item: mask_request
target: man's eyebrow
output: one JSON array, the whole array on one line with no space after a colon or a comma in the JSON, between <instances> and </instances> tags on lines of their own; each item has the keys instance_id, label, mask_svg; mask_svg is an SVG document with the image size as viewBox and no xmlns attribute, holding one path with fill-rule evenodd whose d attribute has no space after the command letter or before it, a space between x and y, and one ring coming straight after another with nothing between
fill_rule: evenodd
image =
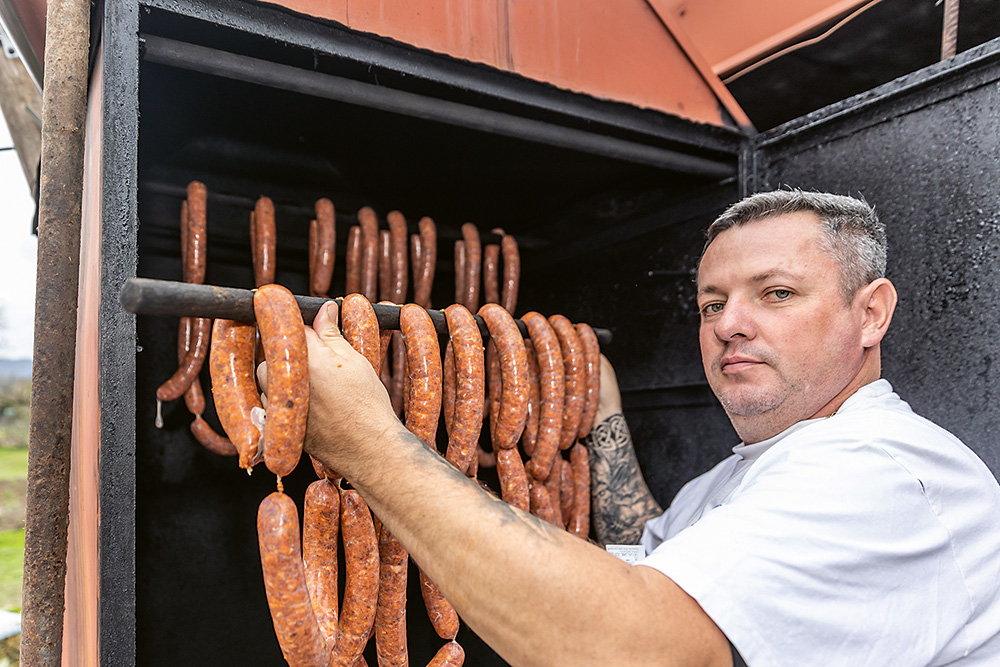
<instances>
[{"instance_id":1,"label":"man's eyebrow","mask_svg":"<svg viewBox=\"0 0 1000 667\"><path fill-rule=\"evenodd\" d=\"M804 279L804 274L802 274L782 269L773 269L750 277L750 282L755 283L760 283L769 281L775 279L784 279L798 281ZM724 290L714 285L707 285L698 288L697 293L699 297L706 294L715 294L720 293Z\"/></svg>"}]
</instances>

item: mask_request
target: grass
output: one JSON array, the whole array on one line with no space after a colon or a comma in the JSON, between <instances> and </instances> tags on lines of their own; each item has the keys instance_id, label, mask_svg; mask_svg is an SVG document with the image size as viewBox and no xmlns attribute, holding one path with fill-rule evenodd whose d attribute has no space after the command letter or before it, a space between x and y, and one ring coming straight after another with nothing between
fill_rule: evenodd
<instances>
[{"instance_id":1,"label":"grass","mask_svg":"<svg viewBox=\"0 0 1000 667\"><path fill-rule=\"evenodd\" d=\"M19 612L21 608L21 591L23 564L24 542L24 530L20 529L0 531L0 609Z\"/></svg>"},{"instance_id":2,"label":"grass","mask_svg":"<svg viewBox=\"0 0 1000 667\"><path fill-rule=\"evenodd\" d=\"M8 448L0 447L0 481L22 480L26 479L28 455L28 447Z\"/></svg>"}]
</instances>

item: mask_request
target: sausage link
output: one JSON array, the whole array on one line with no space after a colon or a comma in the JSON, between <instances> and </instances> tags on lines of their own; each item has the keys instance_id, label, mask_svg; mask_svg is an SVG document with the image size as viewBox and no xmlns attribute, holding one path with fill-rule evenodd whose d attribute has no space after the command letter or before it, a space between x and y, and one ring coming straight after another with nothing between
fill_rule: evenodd
<instances>
[{"instance_id":1,"label":"sausage link","mask_svg":"<svg viewBox=\"0 0 1000 667\"><path fill-rule=\"evenodd\" d=\"M392 267L390 241L390 232L387 230L379 230L379 236L378 279L378 288L379 298L383 300L391 299L390 294L392 290Z\"/></svg>"},{"instance_id":2,"label":"sausage link","mask_svg":"<svg viewBox=\"0 0 1000 667\"><path fill-rule=\"evenodd\" d=\"M393 382L390 394L390 399L395 413L399 416L403 414L405 402L407 369L405 347L401 333L397 331L393 333L391 340L392 356L392 376Z\"/></svg>"},{"instance_id":3,"label":"sausage link","mask_svg":"<svg viewBox=\"0 0 1000 667\"><path fill-rule=\"evenodd\" d=\"M437 426L441 408L442 374L441 355L435 328L427 312L420 305L406 304L400 309L400 328L405 347L409 388L406 406L406 427L429 446L435 448Z\"/></svg>"},{"instance_id":4,"label":"sausage link","mask_svg":"<svg viewBox=\"0 0 1000 667\"><path fill-rule=\"evenodd\" d=\"M254 293L254 309L267 364L267 387L265 392L268 398L267 416L262 441L264 461L269 470L280 477L287 476L296 466L301 456L308 412L309 388L307 348L301 314L292 293L281 285L267 284Z\"/></svg>"},{"instance_id":5,"label":"sausage link","mask_svg":"<svg viewBox=\"0 0 1000 667\"><path fill-rule=\"evenodd\" d=\"M443 359L442 414L450 441L455 408L455 401L457 390L457 378L453 345L450 339L446 345Z\"/></svg>"},{"instance_id":6,"label":"sausage link","mask_svg":"<svg viewBox=\"0 0 1000 667\"><path fill-rule=\"evenodd\" d=\"M201 369L208 352L212 324L212 320L207 318L193 318L190 344L183 360L172 376L157 388L156 395L157 400L162 402L175 400L184 394Z\"/></svg>"},{"instance_id":7,"label":"sausage link","mask_svg":"<svg viewBox=\"0 0 1000 667\"><path fill-rule=\"evenodd\" d=\"M560 448L564 450L570 448L576 440L584 405L586 388L583 349L576 329L566 317L557 314L549 317L549 321L558 337L563 359L565 374L565 397Z\"/></svg>"},{"instance_id":8,"label":"sausage link","mask_svg":"<svg viewBox=\"0 0 1000 667\"><path fill-rule=\"evenodd\" d=\"M378 220L373 209L367 206L361 208L358 212L358 218L361 229L361 286L359 291L371 301L377 301L379 248L379 239Z\"/></svg>"},{"instance_id":9,"label":"sausage link","mask_svg":"<svg viewBox=\"0 0 1000 667\"><path fill-rule=\"evenodd\" d=\"M422 241L419 234L412 234L410 237L410 263L413 273L414 301L418 290L418 285L420 281L420 274L422 263Z\"/></svg>"},{"instance_id":10,"label":"sausage link","mask_svg":"<svg viewBox=\"0 0 1000 667\"><path fill-rule=\"evenodd\" d=\"M480 309L479 314L485 322L498 353L501 367L502 387L501 399L494 434L494 448L505 449L515 447L522 433L526 419L528 402L527 365L524 341L513 319L507 311L497 304L486 304Z\"/></svg>"},{"instance_id":11,"label":"sausage link","mask_svg":"<svg viewBox=\"0 0 1000 667\"><path fill-rule=\"evenodd\" d=\"M423 599L432 625L435 631L442 639L453 640L457 635L460 625L460 621L457 613L452 606L440 592L437 586L426 575L421 568L419 572L419 581Z\"/></svg>"},{"instance_id":12,"label":"sausage link","mask_svg":"<svg viewBox=\"0 0 1000 667\"><path fill-rule=\"evenodd\" d=\"M446 410L446 425L450 423L448 430L449 436L446 458L463 472L467 472L475 453L481 430L484 395L484 362L482 337L477 324L471 313L460 304L454 304L444 309L450 336L448 350L452 351L455 377L455 388L453 416L449 421Z\"/></svg>"},{"instance_id":13,"label":"sausage link","mask_svg":"<svg viewBox=\"0 0 1000 667\"><path fill-rule=\"evenodd\" d=\"M547 478L552 464L559 449L565 397L564 361L562 357L559 338L546 318L537 312L531 311L521 317L528 329L530 338L537 357L541 403L537 440L531 459L528 463L528 471L535 479L540 480Z\"/></svg>"},{"instance_id":14,"label":"sausage link","mask_svg":"<svg viewBox=\"0 0 1000 667\"><path fill-rule=\"evenodd\" d=\"M418 224L420 243L420 249L419 278L415 278L414 291L414 302L425 308L431 308L431 296L436 268L437 256L437 234L435 222L430 217L422 217Z\"/></svg>"},{"instance_id":15,"label":"sausage link","mask_svg":"<svg viewBox=\"0 0 1000 667\"><path fill-rule=\"evenodd\" d=\"M250 415L252 407L262 407L255 377L254 355L256 339L256 329L253 325L224 319L216 319L213 324L210 364L211 385L216 411L223 429L239 453L239 466L248 470L259 461L259 448L260 432L251 422Z\"/></svg>"},{"instance_id":16,"label":"sausage link","mask_svg":"<svg viewBox=\"0 0 1000 667\"><path fill-rule=\"evenodd\" d=\"M537 481L529 484L530 504L530 509L531 513L539 518L557 526L562 529L561 519L556 515L548 489L542 482Z\"/></svg>"},{"instance_id":17,"label":"sausage link","mask_svg":"<svg viewBox=\"0 0 1000 667\"><path fill-rule=\"evenodd\" d=\"M501 491L501 498L510 505L519 508L526 512L530 511L530 505L528 481L522 460L516 447L514 448L497 450L496 455L497 461L496 465Z\"/></svg>"},{"instance_id":18,"label":"sausage link","mask_svg":"<svg viewBox=\"0 0 1000 667\"><path fill-rule=\"evenodd\" d=\"M257 518L258 539L266 594L276 635L284 657L291 667L316 667L325 666L329 655L311 605L299 544L299 528L297 508L291 498L280 492L273 492L260 503Z\"/></svg>"},{"instance_id":19,"label":"sausage link","mask_svg":"<svg viewBox=\"0 0 1000 667\"><path fill-rule=\"evenodd\" d=\"M182 233L183 259L184 268L183 273L185 282L200 284L204 283L206 271L207 237L207 190L203 182L193 181L188 184L187 189L186 233ZM182 217L184 212L182 204Z\"/></svg>"},{"instance_id":20,"label":"sausage link","mask_svg":"<svg viewBox=\"0 0 1000 667\"><path fill-rule=\"evenodd\" d=\"M376 372L380 371L381 363L381 338L377 318L369 300L361 294L350 294L344 298L341 305L342 325L344 338L352 347L366 358Z\"/></svg>"},{"instance_id":21,"label":"sausage link","mask_svg":"<svg viewBox=\"0 0 1000 667\"><path fill-rule=\"evenodd\" d=\"M185 282L190 282L192 270L188 265L189 221L189 210L187 198L181 202L180 223L180 247L182 271L182 280Z\"/></svg>"},{"instance_id":22,"label":"sausage link","mask_svg":"<svg viewBox=\"0 0 1000 667\"><path fill-rule=\"evenodd\" d=\"M336 486L327 479L319 479L309 485L305 493L303 514L302 555L306 581L312 608L322 636L331 649L338 635L338 542L340 519L340 495Z\"/></svg>"},{"instance_id":23,"label":"sausage link","mask_svg":"<svg viewBox=\"0 0 1000 667\"><path fill-rule=\"evenodd\" d=\"M454 248L454 265L455 287L455 303L464 303L466 272L466 250L464 241L456 240Z\"/></svg>"},{"instance_id":24,"label":"sausage link","mask_svg":"<svg viewBox=\"0 0 1000 667\"><path fill-rule=\"evenodd\" d=\"M491 338L486 345L485 364L487 371L488 407L490 430L490 437L493 450L498 449L496 431L502 398L502 371L495 343Z\"/></svg>"},{"instance_id":25,"label":"sausage link","mask_svg":"<svg viewBox=\"0 0 1000 667\"><path fill-rule=\"evenodd\" d=\"M196 440L208 450L218 455L225 456L234 456L238 453L236 449L230 441L215 432L209 424L205 421L201 415L196 415L190 426L190 429Z\"/></svg>"},{"instance_id":26,"label":"sausage link","mask_svg":"<svg viewBox=\"0 0 1000 667\"><path fill-rule=\"evenodd\" d=\"M466 306L470 311L474 312L479 308L480 279L482 256L481 242L479 232L475 225L471 223L464 223L461 228L465 247L466 259L464 287L465 289L463 298L459 302Z\"/></svg>"},{"instance_id":27,"label":"sausage link","mask_svg":"<svg viewBox=\"0 0 1000 667\"><path fill-rule=\"evenodd\" d=\"M585 323L580 323L575 326L581 342L584 360L585 381L584 404L577 438L582 439L590 433L596 413L600 391L600 347L596 335L591 327Z\"/></svg>"},{"instance_id":28,"label":"sausage link","mask_svg":"<svg viewBox=\"0 0 1000 667\"><path fill-rule=\"evenodd\" d=\"M511 235L504 235L501 244L503 260L503 281L500 300L502 306L513 315L518 296L520 277L520 258L518 246L516 240Z\"/></svg>"},{"instance_id":29,"label":"sausage link","mask_svg":"<svg viewBox=\"0 0 1000 667\"><path fill-rule=\"evenodd\" d=\"M500 265L500 245L491 243L484 246L483 251L483 257L482 274L484 303L500 303L500 285L499 281ZM491 231L494 233L503 235L503 230L498 228Z\"/></svg>"},{"instance_id":30,"label":"sausage link","mask_svg":"<svg viewBox=\"0 0 1000 667\"><path fill-rule=\"evenodd\" d=\"M251 238L253 267L256 287L274 283L276 267L276 233L274 205L271 199L265 196L259 198L255 205L254 213L251 218Z\"/></svg>"},{"instance_id":31,"label":"sausage link","mask_svg":"<svg viewBox=\"0 0 1000 667\"><path fill-rule=\"evenodd\" d=\"M398 211L392 211L387 216L390 237L389 244L389 251L391 267L391 287L387 298L395 303L400 304L405 303L408 285L407 247L408 233L407 224L403 215Z\"/></svg>"},{"instance_id":32,"label":"sausage link","mask_svg":"<svg viewBox=\"0 0 1000 667\"><path fill-rule=\"evenodd\" d=\"M561 464L562 458L558 454L550 470L549 476L544 481L549 496L550 502L556 521L556 525L561 528L564 528L566 524L562 517L560 486Z\"/></svg>"},{"instance_id":33,"label":"sausage link","mask_svg":"<svg viewBox=\"0 0 1000 667\"><path fill-rule=\"evenodd\" d=\"M362 653L374 623L378 597L379 575L379 563L378 542L369 508L356 490L347 490L341 494L341 531L345 562L345 594L339 622L338 636L328 667L350 667Z\"/></svg>"},{"instance_id":34,"label":"sausage link","mask_svg":"<svg viewBox=\"0 0 1000 667\"><path fill-rule=\"evenodd\" d=\"M539 425L539 419L541 407L541 400L538 363L533 344L529 341L525 341L528 376L528 384L529 394L528 411L524 430L522 436L521 445L526 456L532 456L536 445Z\"/></svg>"},{"instance_id":35,"label":"sausage link","mask_svg":"<svg viewBox=\"0 0 1000 667\"><path fill-rule=\"evenodd\" d=\"M557 461L560 468L559 472L560 502L560 510L564 525L568 526L573 506L574 496L574 482L572 466L570 462L566 459L559 457Z\"/></svg>"},{"instance_id":36,"label":"sausage link","mask_svg":"<svg viewBox=\"0 0 1000 667\"><path fill-rule=\"evenodd\" d=\"M335 265L336 235L334 206L329 199L321 198L315 204L316 219L310 224L310 295L318 297L327 297L329 292Z\"/></svg>"},{"instance_id":37,"label":"sausage link","mask_svg":"<svg viewBox=\"0 0 1000 667\"><path fill-rule=\"evenodd\" d=\"M379 541L379 588L375 622L376 651L379 667L408 667L408 653L406 635L406 595L408 554L395 537L383 525Z\"/></svg>"},{"instance_id":38,"label":"sausage link","mask_svg":"<svg viewBox=\"0 0 1000 667\"><path fill-rule=\"evenodd\" d=\"M573 502L569 517L568 531L586 540L590 533L590 476L588 451L582 443L577 442L570 451L570 461L573 477Z\"/></svg>"},{"instance_id":39,"label":"sausage link","mask_svg":"<svg viewBox=\"0 0 1000 667\"><path fill-rule=\"evenodd\" d=\"M362 284L362 267L361 228L356 225L349 227L346 251L346 257L345 261L346 273L345 294L357 293L361 292Z\"/></svg>"},{"instance_id":40,"label":"sausage link","mask_svg":"<svg viewBox=\"0 0 1000 667\"><path fill-rule=\"evenodd\" d=\"M465 653L461 646L455 641L451 641L440 648L426 667L462 667L465 657Z\"/></svg>"},{"instance_id":41,"label":"sausage link","mask_svg":"<svg viewBox=\"0 0 1000 667\"><path fill-rule=\"evenodd\" d=\"M196 376L184 394L185 404L191 415L203 415L206 405L199 378ZM178 363L182 364L190 348L192 333L192 317L182 317L179 322L177 351Z\"/></svg>"}]
</instances>

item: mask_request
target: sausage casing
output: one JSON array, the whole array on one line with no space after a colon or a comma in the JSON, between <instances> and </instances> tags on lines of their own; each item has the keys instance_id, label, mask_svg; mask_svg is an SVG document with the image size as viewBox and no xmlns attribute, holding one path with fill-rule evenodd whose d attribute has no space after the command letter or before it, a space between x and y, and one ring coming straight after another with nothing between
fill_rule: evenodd
<instances>
[{"instance_id":1,"label":"sausage casing","mask_svg":"<svg viewBox=\"0 0 1000 667\"><path fill-rule=\"evenodd\" d=\"M239 453L239 466L249 470L259 459L259 448L260 432L251 422L250 413L253 407L261 407L260 395L256 385L254 358L257 331L253 325L224 319L216 319L213 326L210 363L212 390L217 415L224 430Z\"/></svg>"},{"instance_id":2,"label":"sausage casing","mask_svg":"<svg viewBox=\"0 0 1000 667\"><path fill-rule=\"evenodd\" d=\"M435 447L437 426L441 408L442 380L443 375L440 350L435 328L427 312L416 304L404 304L400 311L400 328L405 347L409 385L405 419L407 428L431 447Z\"/></svg>"},{"instance_id":3,"label":"sausage casing","mask_svg":"<svg viewBox=\"0 0 1000 667\"><path fill-rule=\"evenodd\" d=\"M573 476L573 501L569 516L568 531L584 539L588 539L590 531L590 476L588 451L582 443L577 442L570 451L570 460Z\"/></svg>"},{"instance_id":4,"label":"sausage casing","mask_svg":"<svg viewBox=\"0 0 1000 667\"><path fill-rule=\"evenodd\" d=\"M455 303L464 303L465 291L466 269L466 250L464 241L456 240L454 247L454 265L455 287Z\"/></svg>"},{"instance_id":5,"label":"sausage casing","mask_svg":"<svg viewBox=\"0 0 1000 667\"><path fill-rule=\"evenodd\" d=\"M156 397L158 401L171 401L183 395L199 373L208 353L212 324L212 320L207 318L193 318L191 327L190 343L187 351L178 368L171 377L157 388Z\"/></svg>"},{"instance_id":6,"label":"sausage casing","mask_svg":"<svg viewBox=\"0 0 1000 667\"><path fill-rule=\"evenodd\" d=\"M576 329L566 317L557 314L549 317L549 321L558 337L564 363L565 377L565 397L560 448L564 450L570 448L576 440L584 405L586 388L583 349Z\"/></svg>"},{"instance_id":7,"label":"sausage casing","mask_svg":"<svg viewBox=\"0 0 1000 667\"><path fill-rule=\"evenodd\" d=\"M520 277L520 257L517 243L513 236L505 235L501 242L503 261L503 281L501 289L500 304L513 316L518 297Z\"/></svg>"},{"instance_id":8,"label":"sausage casing","mask_svg":"<svg viewBox=\"0 0 1000 667\"><path fill-rule=\"evenodd\" d=\"M387 300L391 298L393 272L390 242L390 232L387 230L379 230L379 237L378 278L378 291L380 300Z\"/></svg>"},{"instance_id":9,"label":"sausage casing","mask_svg":"<svg viewBox=\"0 0 1000 667\"><path fill-rule=\"evenodd\" d=\"M596 335L591 327L585 323L578 323L576 327L581 343L584 360L585 388L584 399L584 405L577 437L581 439L587 436L592 428L598 405L600 390L600 347Z\"/></svg>"},{"instance_id":10,"label":"sausage casing","mask_svg":"<svg viewBox=\"0 0 1000 667\"><path fill-rule=\"evenodd\" d=\"M570 462L560 456L556 459L559 466L559 486L560 510L564 525L568 526L573 505L575 490L572 467Z\"/></svg>"},{"instance_id":11,"label":"sausage casing","mask_svg":"<svg viewBox=\"0 0 1000 667\"><path fill-rule=\"evenodd\" d=\"M528 398L527 365L525 346L522 336L510 314L497 304L486 304L480 309L479 314L485 322L496 347L501 367L502 387L501 399L495 427L493 433L495 449L507 449L515 446L523 430L527 414Z\"/></svg>"},{"instance_id":12,"label":"sausage casing","mask_svg":"<svg viewBox=\"0 0 1000 667\"><path fill-rule=\"evenodd\" d=\"M391 268L391 281L388 299L398 304L405 303L408 285L407 248L408 230L405 218L399 211L393 211L386 215L389 228L389 252Z\"/></svg>"},{"instance_id":13,"label":"sausage casing","mask_svg":"<svg viewBox=\"0 0 1000 667\"><path fill-rule=\"evenodd\" d=\"M257 519L258 537L265 589L276 635L286 661L293 667L318 667L325 664L329 654L313 611L306 583L306 578L299 546L299 530L298 515L294 502L282 492L273 492L260 503Z\"/></svg>"},{"instance_id":14,"label":"sausage casing","mask_svg":"<svg viewBox=\"0 0 1000 667\"><path fill-rule=\"evenodd\" d=\"M186 223L182 235L182 242L183 278L185 282L200 284L204 283L206 271L207 239L207 189L203 183L196 181L191 181L187 187ZM184 211L182 206L182 224Z\"/></svg>"},{"instance_id":15,"label":"sausage casing","mask_svg":"<svg viewBox=\"0 0 1000 667\"><path fill-rule=\"evenodd\" d=\"M349 227L346 250L345 266L346 274L345 293L348 294L361 292L362 286L362 249L361 228L357 225Z\"/></svg>"},{"instance_id":16,"label":"sausage casing","mask_svg":"<svg viewBox=\"0 0 1000 667\"><path fill-rule=\"evenodd\" d=\"M565 381L564 364L558 336L544 316L533 311L524 314L521 319L527 327L536 355L538 366L541 401L537 439L531 458L527 465L528 472L537 480L543 480L548 477L550 469L560 446L565 395Z\"/></svg>"},{"instance_id":17,"label":"sausage casing","mask_svg":"<svg viewBox=\"0 0 1000 667\"><path fill-rule=\"evenodd\" d=\"M273 201L267 197L260 197L256 202L254 211L251 217L251 232L252 260L256 286L259 287L275 282L276 264L276 240L277 236Z\"/></svg>"},{"instance_id":18,"label":"sausage casing","mask_svg":"<svg viewBox=\"0 0 1000 667\"><path fill-rule=\"evenodd\" d=\"M431 296L436 269L437 255L437 232L436 225L430 217L422 217L418 223L420 243L419 258L419 275L415 278L414 291L414 302L425 308L431 308Z\"/></svg>"},{"instance_id":19,"label":"sausage casing","mask_svg":"<svg viewBox=\"0 0 1000 667\"><path fill-rule=\"evenodd\" d=\"M525 454L529 457L533 455L538 433L541 404L541 396L539 382L539 373L537 357L532 342L529 340L525 342L528 373L528 385L529 393L528 412L524 429L521 440L521 445Z\"/></svg>"},{"instance_id":20,"label":"sausage casing","mask_svg":"<svg viewBox=\"0 0 1000 667\"><path fill-rule=\"evenodd\" d=\"M420 569L419 574L419 581L422 594L430 620L436 632L442 639L453 640L457 635L460 625L460 621L457 613L452 606L444 597L436 585Z\"/></svg>"},{"instance_id":21,"label":"sausage casing","mask_svg":"<svg viewBox=\"0 0 1000 667\"><path fill-rule=\"evenodd\" d=\"M371 301L376 301L378 297L379 236L378 221L374 210L367 206L361 208L357 214L361 229L361 285L359 291Z\"/></svg>"},{"instance_id":22,"label":"sausage casing","mask_svg":"<svg viewBox=\"0 0 1000 667\"><path fill-rule=\"evenodd\" d=\"M547 487L541 482L535 482L529 484L530 504L530 510L532 514L562 529L561 518L558 518L549 493Z\"/></svg>"},{"instance_id":23,"label":"sausage casing","mask_svg":"<svg viewBox=\"0 0 1000 667\"><path fill-rule=\"evenodd\" d=\"M254 309L267 365L267 386L265 392L268 398L267 414L262 441L264 461L269 470L280 477L288 475L296 466L301 456L309 401L308 354L301 314L292 293L281 285L267 284L254 293Z\"/></svg>"},{"instance_id":24,"label":"sausage casing","mask_svg":"<svg viewBox=\"0 0 1000 667\"><path fill-rule=\"evenodd\" d=\"M465 657L465 653L461 646L455 641L451 641L440 648L426 667L462 667Z\"/></svg>"},{"instance_id":25,"label":"sausage casing","mask_svg":"<svg viewBox=\"0 0 1000 667\"><path fill-rule=\"evenodd\" d=\"M470 311L474 312L479 308L480 279L482 264L482 251L479 231L473 223L464 223L461 228L465 247L466 261L465 268L464 293L463 297L459 302L466 306Z\"/></svg>"},{"instance_id":26,"label":"sausage casing","mask_svg":"<svg viewBox=\"0 0 1000 667\"><path fill-rule=\"evenodd\" d=\"M305 493L304 506L302 557L305 570L306 583L313 611L321 633L328 647L332 647L338 633L338 540L340 520L340 495L336 486L327 479L320 479L309 485Z\"/></svg>"},{"instance_id":27,"label":"sausage casing","mask_svg":"<svg viewBox=\"0 0 1000 667\"><path fill-rule=\"evenodd\" d=\"M554 515L556 519L556 525L561 528L565 527L566 523L563 518L561 504L561 491L560 484L562 467L560 463L564 460L558 454L551 468L549 475L544 481L547 490Z\"/></svg>"},{"instance_id":28,"label":"sausage casing","mask_svg":"<svg viewBox=\"0 0 1000 667\"><path fill-rule=\"evenodd\" d=\"M501 497L505 502L526 512L530 511L530 504L528 480L522 460L516 447L514 448L497 450L496 455L497 463L496 463L501 492Z\"/></svg>"},{"instance_id":29,"label":"sausage casing","mask_svg":"<svg viewBox=\"0 0 1000 667\"><path fill-rule=\"evenodd\" d=\"M333 204L329 199L321 198L315 204L316 219L310 224L310 267L310 292L311 296L326 297L329 291L335 266L336 239L335 212Z\"/></svg>"},{"instance_id":30,"label":"sausage casing","mask_svg":"<svg viewBox=\"0 0 1000 667\"><path fill-rule=\"evenodd\" d=\"M485 375L482 337L475 319L469 311L459 304L453 304L444 310L449 329L450 337L449 349L453 351L455 374L455 395L453 413L449 430L449 441L445 457L463 472L467 472L475 453L482 425Z\"/></svg>"},{"instance_id":31,"label":"sausage casing","mask_svg":"<svg viewBox=\"0 0 1000 667\"><path fill-rule=\"evenodd\" d=\"M347 490L341 494L341 530L345 561L345 594L339 622L338 637L329 663L330 667L350 667L361 654L374 624L378 596L379 576L379 564L378 541L368 506L355 490Z\"/></svg>"},{"instance_id":32,"label":"sausage casing","mask_svg":"<svg viewBox=\"0 0 1000 667\"><path fill-rule=\"evenodd\" d=\"M377 373L381 367L381 337L376 315L369 300L361 294L351 294L343 298L341 306L342 327L345 340L357 351L365 357Z\"/></svg>"},{"instance_id":33,"label":"sausage casing","mask_svg":"<svg viewBox=\"0 0 1000 667\"><path fill-rule=\"evenodd\" d=\"M408 653L406 637L406 595L408 554L391 533L383 526L379 540L379 557L380 561L378 602L375 619L376 649L379 667L408 667Z\"/></svg>"},{"instance_id":34,"label":"sausage casing","mask_svg":"<svg viewBox=\"0 0 1000 667\"><path fill-rule=\"evenodd\" d=\"M232 443L226 438L216 433L209 424L205 421L201 415L195 415L195 419L191 423L190 428L191 432L199 443L212 452L218 455L225 456L235 456L238 452Z\"/></svg>"},{"instance_id":35,"label":"sausage casing","mask_svg":"<svg viewBox=\"0 0 1000 667\"><path fill-rule=\"evenodd\" d=\"M483 256L482 275L484 303L500 303L500 244L491 243L485 245L483 249ZM492 232L502 235L503 229L493 229Z\"/></svg>"}]
</instances>

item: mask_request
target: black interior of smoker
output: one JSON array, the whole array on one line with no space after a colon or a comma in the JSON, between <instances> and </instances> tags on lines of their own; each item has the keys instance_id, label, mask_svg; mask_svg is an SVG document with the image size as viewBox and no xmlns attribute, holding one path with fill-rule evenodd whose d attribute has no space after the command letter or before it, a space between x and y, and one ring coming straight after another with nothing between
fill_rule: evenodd
<instances>
[{"instance_id":1,"label":"black interior of smoker","mask_svg":"<svg viewBox=\"0 0 1000 667\"><path fill-rule=\"evenodd\" d=\"M519 314L533 308L613 330L615 342L605 351L618 370L627 413L652 490L666 503L683 482L716 462L736 440L728 423L703 384L696 344L692 274L705 224L738 194L735 178L721 183L533 143L494 136L144 62L141 69L139 175L139 276L180 280L178 219L184 185L193 178L205 182L210 193L207 283L252 288L248 226L251 203L262 194L276 200L278 230L278 281L298 293L306 293L306 245L312 202L328 196L337 208L339 254L332 291L342 290L345 234L359 206L402 211L413 226L421 215L433 216L439 227L439 260L434 302L442 305L452 302L451 247L461 224L471 220L484 232L498 225L519 238L524 264ZM262 585L255 529L256 505L274 489L274 478L261 467L250 479L231 460L208 453L188 433L190 418L180 400L164 407L165 428L154 429L154 390L176 368L176 318L139 316L137 365L136 556L137 660L139 664L282 664ZM429 626L411 568L409 631L412 664L425 664L441 643ZM464 627L459 637L471 665L505 664ZM299 503L314 474L306 462L285 480L286 491ZM263 43L268 58L294 61L298 55ZM211 406L205 417L218 428ZM209 387L207 367L201 381Z\"/></svg>"}]
</instances>

